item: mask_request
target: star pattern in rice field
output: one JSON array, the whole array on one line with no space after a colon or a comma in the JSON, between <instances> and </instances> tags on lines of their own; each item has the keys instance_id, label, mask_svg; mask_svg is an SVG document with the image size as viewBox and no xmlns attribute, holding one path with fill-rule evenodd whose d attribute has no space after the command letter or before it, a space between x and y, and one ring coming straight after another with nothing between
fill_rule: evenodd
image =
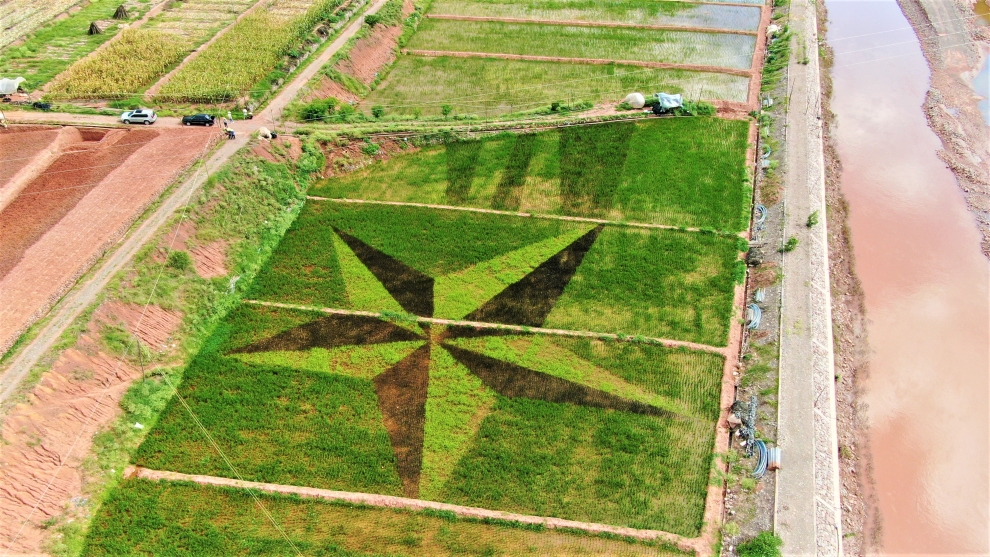
<instances>
[{"instance_id":1,"label":"star pattern in rice field","mask_svg":"<svg viewBox=\"0 0 990 557\"><path fill-rule=\"evenodd\" d=\"M451 343L457 339L503 335L520 335L518 331L461 325L441 325L422 322L409 328L373 316L330 314L237 349L231 353L252 353L282 351L302 351L315 348L332 349L341 347L419 341L424 343L373 379L379 407L396 459L398 473L406 496L418 498L423 460L431 355L444 350L492 391L506 397L520 397L550 402L574 404L665 417L673 416L669 411L647 403L629 399L582 384L485 355ZM483 303L465 317L466 321L538 327L542 325L601 231L600 226L587 232L547 259L530 272ZM403 309L417 316L432 317L434 312L434 279L343 231L335 228L336 233Z\"/></svg>"}]
</instances>

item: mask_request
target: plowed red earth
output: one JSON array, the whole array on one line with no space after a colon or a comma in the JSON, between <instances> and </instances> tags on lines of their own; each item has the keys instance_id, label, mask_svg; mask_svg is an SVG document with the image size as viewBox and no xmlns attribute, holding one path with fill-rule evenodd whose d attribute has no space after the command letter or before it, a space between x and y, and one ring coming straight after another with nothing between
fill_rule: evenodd
<instances>
[{"instance_id":1,"label":"plowed red earth","mask_svg":"<svg viewBox=\"0 0 990 557\"><path fill-rule=\"evenodd\" d=\"M158 132L141 130L131 131L113 130L97 140L79 142L67 146L59 157L24 189L0 214L0 278L6 276L21 259L25 251L59 221L90 191L97 186L99 182L136 151L158 136Z\"/></svg>"},{"instance_id":2,"label":"plowed red earth","mask_svg":"<svg viewBox=\"0 0 990 557\"><path fill-rule=\"evenodd\" d=\"M0 189L5 188L12 177L31 162L34 158L53 143L59 134L59 128L44 126L24 126L22 127L13 127L9 130L0 131Z\"/></svg>"},{"instance_id":3,"label":"plowed red earth","mask_svg":"<svg viewBox=\"0 0 990 557\"><path fill-rule=\"evenodd\" d=\"M68 145L56 161L26 187L0 215L0 354L32 323L36 320L122 235L137 216L186 168L202 153L216 136L211 129L180 128L151 130L79 130L83 141Z\"/></svg>"},{"instance_id":4,"label":"plowed red earth","mask_svg":"<svg viewBox=\"0 0 990 557\"><path fill-rule=\"evenodd\" d=\"M98 341L100 327L104 325L121 325L157 352L165 345L180 323L182 316L155 306L141 307L111 302L100 307L74 346L64 352L29 395L27 401L11 409L3 423L0 455L0 547L11 550L11 555L43 554L45 538L52 533L41 528L44 521L70 508L69 517L75 512L92 512L83 494L86 477L83 462L85 455L90 454L93 435L110 424L119 413L119 402L131 381L140 376L140 368L102 351Z\"/></svg>"}]
</instances>

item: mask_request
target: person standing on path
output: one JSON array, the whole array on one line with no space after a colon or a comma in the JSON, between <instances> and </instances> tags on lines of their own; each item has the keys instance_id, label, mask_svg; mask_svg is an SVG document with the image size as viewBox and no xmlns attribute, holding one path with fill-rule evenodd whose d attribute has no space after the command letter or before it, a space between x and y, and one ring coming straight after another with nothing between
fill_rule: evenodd
<instances>
[{"instance_id":1,"label":"person standing on path","mask_svg":"<svg viewBox=\"0 0 990 557\"><path fill-rule=\"evenodd\" d=\"M228 110L227 117L227 118L231 123L232 121L232 116L231 111Z\"/></svg>"}]
</instances>

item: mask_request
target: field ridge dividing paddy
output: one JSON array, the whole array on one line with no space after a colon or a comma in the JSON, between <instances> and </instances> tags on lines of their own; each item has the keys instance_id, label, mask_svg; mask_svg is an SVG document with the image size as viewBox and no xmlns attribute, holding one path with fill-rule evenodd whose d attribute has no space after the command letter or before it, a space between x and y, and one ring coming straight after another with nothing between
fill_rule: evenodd
<instances>
[{"instance_id":1,"label":"field ridge dividing paddy","mask_svg":"<svg viewBox=\"0 0 990 557\"><path fill-rule=\"evenodd\" d=\"M271 493L291 494L306 498L312 498L378 507L406 509L415 511L430 510L451 512L462 518L485 520L491 519L535 525L541 525L549 529L572 529L594 534L610 534L644 540L657 540L675 544L680 550L696 552L699 547L698 540L659 530L638 529L598 523L584 522L558 518L529 515L394 496L345 491L248 481L205 475L197 475L132 466L128 466L124 472L124 478L191 482L202 485L234 487Z\"/></svg>"},{"instance_id":2,"label":"field ridge dividing paddy","mask_svg":"<svg viewBox=\"0 0 990 557\"><path fill-rule=\"evenodd\" d=\"M484 22L494 22L528 24L553 25L579 27L603 27L686 32L696 32L720 34L729 34L758 36L758 31L741 30L720 28L674 25L655 25L612 22L597 22L577 20L564 20L477 16L471 16L444 14L426 14L424 18L446 20Z\"/></svg>"},{"instance_id":3,"label":"field ridge dividing paddy","mask_svg":"<svg viewBox=\"0 0 990 557\"><path fill-rule=\"evenodd\" d=\"M752 78L753 72L752 68L744 69L739 69L715 66L631 60L619 60L592 58L576 58L498 53L455 51L402 49L402 54L427 57L480 58L510 60L518 60L597 65L617 65L632 66L656 69L693 71L734 75L742 77Z\"/></svg>"},{"instance_id":4,"label":"field ridge dividing paddy","mask_svg":"<svg viewBox=\"0 0 990 557\"><path fill-rule=\"evenodd\" d=\"M492 329L561 336L607 339L620 341L631 337L614 333L607 333L546 328L507 324L435 318L418 316L410 316L410 321L414 317L417 322L424 323ZM385 314L379 312L341 309L249 299L241 300L246 304L306 311L316 311L334 315L347 315L386 318ZM646 342L657 344L669 348L684 348L726 356L732 351L732 347L719 347L686 341L653 337L640 337Z\"/></svg>"},{"instance_id":5,"label":"field ridge dividing paddy","mask_svg":"<svg viewBox=\"0 0 990 557\"><path fill-rule=\"evenodd\" d=\"M670 225L611 220L588 217L583 217L537 213L519 212L472 207L410 202L402 202L375 200L368 200L345 198L333 198L317 196L306 196L308 200L342 203L400 206L471 212L542 219L548 219L575 222L583 222L616 226L656 229L674 230L701 233L708 233L709 231L694 227L681 227ZM748 232L744 231L734 234L721 231L715 231L719 235L748 238Z\"/></svg>"}]
</instances>

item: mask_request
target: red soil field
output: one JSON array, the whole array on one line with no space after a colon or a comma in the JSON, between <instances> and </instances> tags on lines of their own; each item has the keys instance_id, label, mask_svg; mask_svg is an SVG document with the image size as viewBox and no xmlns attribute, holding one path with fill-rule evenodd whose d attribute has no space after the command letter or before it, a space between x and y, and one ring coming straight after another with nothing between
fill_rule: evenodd
<instances>
[{"instance_id":1,"label":"red soil field","mask_svg":"<svg viewBox=\"0 0 990 557\"><path fill-rule=\"evenodd\" d=\"M21 259L25 251L58 222L90 191L115 168L141 147L158 136L158 132L141 130L132 131L112 130L107 133L86 134L93 139L68 145L52 164L27 185L9 205L0 212L0 279L7 275Z\"/></svg>"},{"instance_id":2,"label":"red soil field","mask_svg":"<svg viewBox=\"0 0 990 557\"><path fill-rule=\"evenodd\" d=\"M29 325L42 316L95 261L117 240L148 205L219 136L209 128L105 130L79 128L82 141L66 146L56 161L33 180L0 214L0 353L5 352Z\"/></svg>"}]
</instances>

